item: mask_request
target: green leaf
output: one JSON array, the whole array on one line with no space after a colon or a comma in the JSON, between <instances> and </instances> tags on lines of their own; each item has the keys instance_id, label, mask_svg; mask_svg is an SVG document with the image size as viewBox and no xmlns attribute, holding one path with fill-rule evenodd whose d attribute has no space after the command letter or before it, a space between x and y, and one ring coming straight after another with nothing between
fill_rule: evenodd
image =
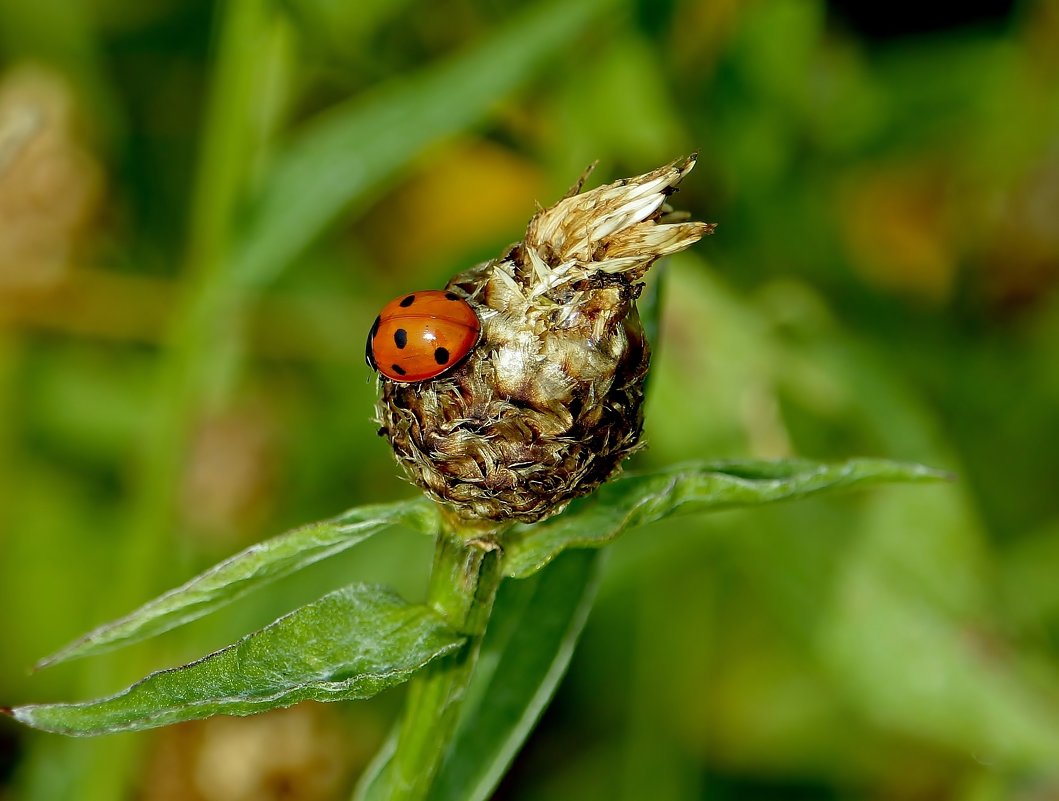
<instances>
[{"instance_id":1,"label":"green leaf","mask_svg":"<svg viewBox=\"0 0 1059 801\"><path fill-rule=\"evenodd\" d=\"M855 528L857 535L841 562L828 615L823 619L817 642L833 687L845 693L844 707L893 734L902 734L956 754L970 754L993 770L1038 768L1049 769L1059 764L1059 704L1052 690L1057 676L1042 653L1034 653L1031 642L1011 637L1009 621L999 625L985 532L972 499L958 485L926 495L893 491L873 494ZM1055 562L1041 561L1053 584Z\"/></svg>"},{"instance_id":2,"label":"green leaf","mask_svg":"<svg viewBox=\"0 0 1059 801\"><path fill-rule=\"evenodd\" d=\"M400 730L400 726L395 726L386 740L366 768L356 786L351 801L386 801L389 794L389 777L391 762L396 750Z\"/></svg>"},{"instance_id":3,"label":"green leaf","mask_svg":"<svg viewBox=\"0 0 1059 801\"><path fill-rule=\"evenodd\" d=\"M89 702L20 706L10 712L17 720L39 729L75 736L84 736L149 728L221 714L247 715L308 700L331 701L366 698L404 681L435 658L459 648L465 639L447 628L440 616L425 605L410 605L386 587L351 584L297 610L232 645L182 667L156 672L114 696Z\"/></svg>"},{"instance_id":4,"label":"green leaf","mask_svg":"<svg viewBox=\"0 0 1059 801\"><path fill-rule=\"evenodd\" d=\"M429 795L432 801L484 801L488 799L551 699L568 666L595 599L602 554L583 550L564 554L526 581L505 581L498 596L454 744Z\"/></svg>"},{"instance_id":5,"label":"green leaf","mask_svg":"<svg viewBox=\"0 0 1059 801\"><path fill-rule=\"evenodd\" d=\"M413 500L355 508L333 519L304 526L252 546L205 571L182 585L145 604L127 616L92 631L37 664L38 668L107 651L154 636L201 617L263 585L345 550L388 526L400 524L429 533L437 531L437 514L435 505L420 497Z\"/></svg>"},{"instance_id":6,"label":"green leaf","mask_svg":"<svg viewBox=\"0 0 1059 801\"><path fill-rule=\"evenodd\" d=\"M526 581L506 581L501 585L473 678L467 692L457 734L429 795L430 801L485 801L491 794L554 693L567 668L595 598L601 553L581 550L564 554ZM354 797L355 801L374 801L387 797L388 769L397 737L392 737L366 772Z\"/></svg>"},{"instance_id":7,"label":"green leaf","mask_svg":"<svg viewBox=\"0 0 1059 801\"><path fill-rule=\"evenodd\" d=\"M878 574L871 565L856 564L840 587L835 612L824 631L824 658L834 677L833 686L844 690L848 707L884 729L951 749L953 753L972 754L987 764L1003 767L1053 769L1059 762L1059 705L1019 654L1013 655L1000 650L1006 643L978 621L956 618L916 597L891 577Z\"/></svg>"},{"instance_id":8,"label":"green leaf","mask_svg":"<svg viewBox=\"0 0 1059 801\"><path fill-rule=\"evenodd\" d=\"M567 548L599 547L614 540L625 531L676 514L746 506L803 497L827 491L863 484L893 481L918 482L944 479L946 474L918 465L870 459L857 459L833 466L802 460L760 461L727 461L686 464L649 474L624 476L604 485L592 496L576 503L565 513L542 524L516 526L505 538L505 574L519 578L529 577Z\"/></svg>"},{"instance_id":9,"label":"green leaf","mask_svg":"<svg viewBox=\"0 0 1059 801\"><path fill-rule=\"evenodd\" d=\"M394 81L329 112L302 132L277 159L266 177L234 257L233 270L241 284L259 284L270 280L354 200L363 198L379 184L415 159L430 144L464 130L486 116L495 103L525 81L557 54L598 14L608 0L584 0L574 3L550 0L515 16L505 26L474 49L440 65L432 65L419 74Z\"/></svg>"}]
</instances>

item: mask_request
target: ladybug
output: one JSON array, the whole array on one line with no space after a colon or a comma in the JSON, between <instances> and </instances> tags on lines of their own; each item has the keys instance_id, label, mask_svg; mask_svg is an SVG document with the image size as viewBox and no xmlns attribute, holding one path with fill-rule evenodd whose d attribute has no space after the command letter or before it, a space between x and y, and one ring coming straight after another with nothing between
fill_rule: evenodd
<instances>
[{"instance_id":1,"label":"ladybug","mask_svg":"<svg viewBox=\"0 0 1059 801\"><path fill-rule=\"evenodd\" d=\"M481 324L473 308L455 293L445 291L428 290L403 295L387 303L373 323L366 342L365 357L369 366L391 381L402 383L418 383L438 376L455 366L470 353L480 338Z\"/></svg>"}]
</instances>

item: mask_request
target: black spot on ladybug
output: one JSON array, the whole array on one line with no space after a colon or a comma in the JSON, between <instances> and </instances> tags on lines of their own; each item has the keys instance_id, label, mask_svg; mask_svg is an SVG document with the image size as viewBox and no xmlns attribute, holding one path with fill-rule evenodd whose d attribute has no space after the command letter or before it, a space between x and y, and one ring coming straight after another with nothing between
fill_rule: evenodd
<instances>
[{"instance_id":1,"label":"black spot on ladybug","mask_svg":"<svg viewBox=\"0 0 1059 801\"><path fill-rule=\"evenodd\" d=\"M397 374L402 376L406 374L406 371L400 366L396 364L392 364L391 367L392 371Z\"/></svg>"},{"instance_id":2,"label":"black spot on ladybug","mask_svg":"<svg viewBox=\"0 0 1059 801\"><path fill-rule=\"evenodd\" d=\"M442 365L447 364L450 358L449 351L443 347L438 347L434 352L434 357L437 364Z\"/></svg>"},{"instance_id":3,"label":"black spot on ladybug","mask_svg":"<svg viewBox=\"0 0 1059 801\"><path fill-rule=\"evenodd\" d=\"M452 292L445 292L445 298L450 301L454 301L461 300L459 296Z\"/></svg>"},{"instance_id":4,"label":"black spot on ladybug","mask_svg":"<svg viewBox=\"0 0 1059 801\"><path fill-rule=\"evenodd\" d=\"M404 297L400 302L398 306L405 308L410 307L415 301L415 294Z\"/></svg>"},{"instance_id":5,"label":"black spot on ladybug","mask_svg":"<svg viewBox=\"0 0 1059 801\"><path fill-rule=\"evenodd\" d=\"M393 338L396 346L400 349L404 349L407 344L407 330L400 328L394 332Z\"/></svg>"}]
</instances>

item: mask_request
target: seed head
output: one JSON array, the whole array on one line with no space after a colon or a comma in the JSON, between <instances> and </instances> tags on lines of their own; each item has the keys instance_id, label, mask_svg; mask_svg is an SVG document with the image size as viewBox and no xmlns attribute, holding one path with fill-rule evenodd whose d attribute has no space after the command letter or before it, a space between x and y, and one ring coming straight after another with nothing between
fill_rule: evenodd
<instances>
[{"instance_id":1,"label":"seed head","mask_svg":"<svg viewBox=\"0 0 1059 801\"><path fill-rule=\"evenodd\" d=\"M465 520L534 522L561 511L574 498L588 493L618 470L622 461L638 447L643 421L643 386L651 355L635 305L645 272L658 258L684 249L714 230L712 224L688 221L665 205L668 197L695 164L694 154L639 177L622 180L579 194L587 173L564 199L533 216L523 239L499 257L454 276L445 288L465 298L481 321L481 339L461 365L431 381L404 384L383 381L376 418L407 475L447 510Z\"/></svg>"}]
</instances>

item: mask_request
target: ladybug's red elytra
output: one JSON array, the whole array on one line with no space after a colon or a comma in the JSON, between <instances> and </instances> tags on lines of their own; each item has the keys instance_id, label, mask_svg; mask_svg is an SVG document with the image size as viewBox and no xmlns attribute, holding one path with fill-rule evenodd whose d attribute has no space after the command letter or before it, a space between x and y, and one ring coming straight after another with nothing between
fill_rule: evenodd
<instances>
[{"instance_id":1,"label":"ladybug's red elytra","mask_svg":"<svg viewBox=\"0 0 1059 801\"><path fill-rule=\"evenodd\" d=\"M402 295L386 304L372 326L367 339L365 355L368 365L389 380L400 383L416 383L436 377L458 364L477 344L481 331L481 324L473 308L459 296L449 291L427 290Z\"/></svg>"}]
</instances>

